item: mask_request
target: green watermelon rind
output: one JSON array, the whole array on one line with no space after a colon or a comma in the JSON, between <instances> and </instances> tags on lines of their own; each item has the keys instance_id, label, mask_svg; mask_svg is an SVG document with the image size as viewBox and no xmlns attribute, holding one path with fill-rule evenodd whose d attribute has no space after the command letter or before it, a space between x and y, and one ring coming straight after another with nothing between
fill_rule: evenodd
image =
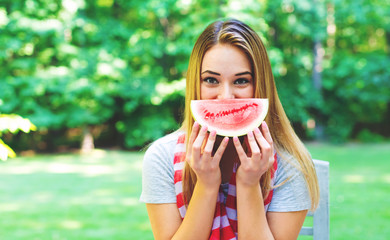
<instances>
[{"instance_id":1,"label":"green watermelon rind","mask_svg":"<svg viewBox=\"0 0 390 240\"><path fill-rule=\"evenodd\" d=\"M211 126L208 124L206 122L200 115L194 112L194 110L196 107L197 101L219 101L217 100L191 100L191 107L190 107L192 115L195 121L196 121L202 126L208 125L208 131L210 132L215 130L217 134L217 135L222 136L231 137L238 136L236 137L245 135L249 132L254 130L255 128L259 127L264 120L268 112L269 103L268 99L262 98L249 98L247 99L236 99L240 101L245 101L249 103L254 102L261 102L262 107L263 107L260 115L253 121L245 127L241 128L237 130L224 130L223 128L219 128Z\"/></svg>"}]
</instances>

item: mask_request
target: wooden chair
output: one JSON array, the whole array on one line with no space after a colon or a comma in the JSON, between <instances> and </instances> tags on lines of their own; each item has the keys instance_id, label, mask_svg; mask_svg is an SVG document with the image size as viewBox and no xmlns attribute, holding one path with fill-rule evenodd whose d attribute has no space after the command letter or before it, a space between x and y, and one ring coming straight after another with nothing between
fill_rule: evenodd
<instances>
[{"instance_id":1,"label":"wooden chair","mask_svg":"<svg viewBox=\"0 0 390 240\"><path fill-rule=\"evenodd\" d=\"M302 227L301 232L300 230L300 235L312 235L314 240L329 240L329 229L330 231L329 224L329 162L325 161L317 160L313 160L314 162L318 178L320 190L320 199L318 207L314 213L309 212L307 216L313 217L313 227Z\"/></svg>"}]
</instances>

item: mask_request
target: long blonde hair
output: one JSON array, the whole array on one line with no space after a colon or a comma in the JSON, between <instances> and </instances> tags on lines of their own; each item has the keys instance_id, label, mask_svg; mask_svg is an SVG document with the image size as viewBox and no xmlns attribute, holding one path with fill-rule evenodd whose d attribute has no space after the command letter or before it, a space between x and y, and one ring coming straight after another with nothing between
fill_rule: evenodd
<instances>
[{"instance_id":1,"label":"long blonde hair","mask_svg":"<svg viewBox=\"0 0 390 240\"><path fill-rule=\"evenodd\" d=\"M184 117L182 128L190 135L194 121L190 111L190 101L200 99L200 76L202 60L206 52L212 47L218 44L229 44L237 47L243 51L251 62L254 81L254 98L269 98L269 107L268 114L265 120L269 127L276 151L281 156L286 152L296 158L299 164L298 169L302 172L307 184L308 189L311 199L311 211L317 207L319 199L319 190L317 178L314 166L309 153L294 131L286 115L278 96L270 63L266 50L259 36L247 25L237 20L232 19L224 21L217 21L209 25L200 35L195 44L190 57L188 70L187 72ZM197 180L196 175L187 162L184 169L183 186L184 200L188 203L191 198ZM263 196L266 197L271 189L271 175L270 170L262 176L260 182Z\"/></svg>"}]
</instances>

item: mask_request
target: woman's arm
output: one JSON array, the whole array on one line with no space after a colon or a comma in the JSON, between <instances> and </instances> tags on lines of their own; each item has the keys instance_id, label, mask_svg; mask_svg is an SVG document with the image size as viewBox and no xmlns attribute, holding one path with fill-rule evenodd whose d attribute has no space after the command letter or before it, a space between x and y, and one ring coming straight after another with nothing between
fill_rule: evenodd
<instances>
[{"instance_id":1,"label":"woman's arm","mask_svg":"<svg viewBox=\"0 0 390 240\"><path fill-rule=\"evenodd\" d=\"M146 206L153 233L154 239L159 240L171 239L179 227L182 221L175 202L170 204L146 204Z\"/></svg>"},{"instance_id":2,"label":"woman's arm","mask_svg":"<svg viewBox=\"0 0 390 240\"><path fill-rule=\"evenodd\" d=\"M272 164L274 160L272 156L273 150L272 138L268 135L266 140L257 127L254 132L249 132L247 135L247 140L250 150L249 157L242 147L237 137L232 138L241 164L237 170L236 181L237 214L238 228L238 239L252 240L259 239L274 239L266 218L262 194L261 189L259 184L261 176L267 171ZM269 133L265 121L262 125L263 134Z\"/></svg>"},{"instance_id":3,"label":"woman's arm","mask_svg":"<svg viewBox=\"0 0 390 240\"><path fill-rule=\"evenodd\" d=\"M212 189L205 188L200 184L196 184L192 197L185 216L184 220L182 221L179 213L176 204L147 204L147 208L155 240L178 239L193 239L195 240L208 239L210 234L215 210L215 204L217 200L218 188Z\"/></svg>"},{"instance_id":4,"label":"woman's arm","mask_svg":"<svg viewBox=\"0 0 390 240\"><path fill-rule=\"evenodd\" d=\"M241 184L238 181L236 186L237 196L237 210L238 232L238 239L243 239L247 240L256 239L260 239L265 240L270 239L274 239L266 218L263 200L263 198L259 184L252 186Z\"/></svg>"},{"instance_id":5,"label":"woman's arm","mask_svg":"<svg viewBox=\"0 0 390 240\"><path fill-rule=\"evenodd\" d=\"M147 204L147 208L152 227L153 232L155 239L206 239L210 236L215 210L219 188L221 181L221 174L219 164L222 155L226 148L228 141L228 137L222 141L213 157L212 152L216 137L216 132L207 133L207 127L200 128L199 124L195 122L192 131L189 141L190 146L186 154L186 160L194 171L197 177L197 181L183 221L182 222L176 204Z\"/></svg>"},{"instance_id":6,"label":"woman's arm","mask_svg":"<svg viewBox=\"0 0 390 240\"><path fill-rule=\"evenodd\" d=\"M309 210L301 210L303 211L287 212L267 212L267 218L268 224L275 239L281 240L288 239L297 239L308 211Z\"/></svg>"},{"instance_id":7,"label":"woman's arm","mask_svg":"<svg viewBox=\"0 0 390 240\"><path fill-rule=\"evenodd\" d=\"M306 216L308 210L293 212L268 212L265 214L263 199L260 187L258 185L254 187L248 187L237 183L237 205L238 229L239 239L260 239L295 240L298 236Z\"/></svg>"},{"instance_id":8,"label":"woman's arm","mask_svg":"<svg viewBox=\"0 0 390 240\"><path fill-rule=\"evenodd\" d=\"M236 188L237 196L238 239L296 239L304 221L307 211L291 212L282 212L284 213L275 212L265 213L264 201L259 183L261 177L272 165L274 160L273 155L273 142L268 127L265 122L262 125L262 132L258 129L247 134L248 142L251 152L250 156L247 156L237 138L234 138L234 142L241 164L237 171Z\"/></svg>"}]
</instances>

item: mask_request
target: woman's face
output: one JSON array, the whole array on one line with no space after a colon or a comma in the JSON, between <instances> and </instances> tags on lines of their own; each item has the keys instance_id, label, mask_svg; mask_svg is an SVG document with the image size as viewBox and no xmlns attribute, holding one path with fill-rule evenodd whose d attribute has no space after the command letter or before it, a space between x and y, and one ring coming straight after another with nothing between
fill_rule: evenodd
<instances>
[{"instance_id":1,"label":"woman's face","mask_svg":"<svg viewBox=\"0 0 390 240\"><path fill-rule=\"evenodd\" d=\"M226 44L218 44L209 49L204 56L201 68L201 99L222 99L245 98L253 98L254 96L253 74L251 70L251 64L244 52L237 47Z\"/></svg>"}]
</instances>

